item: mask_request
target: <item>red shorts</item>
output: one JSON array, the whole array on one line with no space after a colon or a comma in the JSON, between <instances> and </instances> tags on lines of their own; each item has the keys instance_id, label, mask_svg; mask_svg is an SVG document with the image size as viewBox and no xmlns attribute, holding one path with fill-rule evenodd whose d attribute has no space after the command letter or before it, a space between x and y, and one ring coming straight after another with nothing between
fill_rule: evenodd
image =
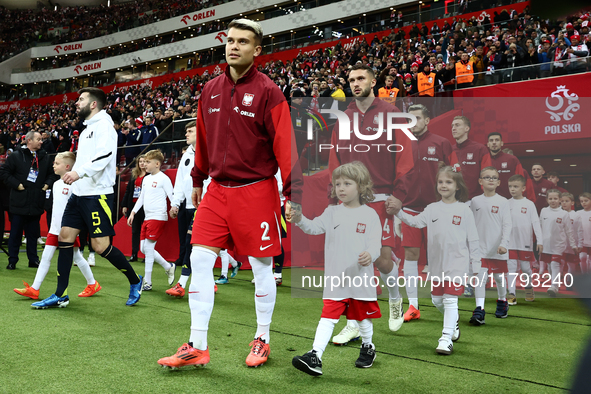
<instances>
[{"instance_id":1,"label":"red shorts","mask_svg":"<svg viewBox=\"0 0 591 394\"><path fill-rule=\"evenodd\" d=\"M543 253L542 253L539 260L545 263L550 264L552 261L559 262L562 260L562 255L554 255Z\"/></svg>"},{"instance_id":2,"label":"red shorts","mask_svg":"<svg viewBox=\"0 0 591 394\"><path fill-rule=\"evenodd\" d=\"M457 286L452 283L454 282L447 281L442 282L431 282L432 289L431 294L434 296L443 296L444 294L458 296L462 295L464 291L464 286L462 285Z\"/></svg>"},{"instance_id":3,"label":"red shorts","mask_svg":"<svg viewBox=\"0 0 591 394\"><path fill-rule=\"evenodd\" d=\"M507 262L506 260L491 259L487 259L483 258L482 260L481 258L482 264L482 268L488 268L489 273L508 273L508 269Z\"/></svg>"},{"instance_id":4,"label":"red shorts","mask_svg":"<svg viewBox=\"0 0 591 394\"><path fill-rule=\"evenodd\" d=\"M591 255L591 247L582 247L580 253L585 253L589 255Z\"/></svg>"},{"instance_id":5,"label":"red shorts","mask_svg":"<svg viewBox=\"0 0 591 394\"><path fill-rule=\"evenodd\" d=\"M382 246L386 246L388 247L395 248L396 244L395 240L396 236L394 229L394 223L393 216L386 213L386 208L385 201L379 201L377 202L371 202L367 204L370 208L374 209L380 218L380 222L382 226Z\"/></svg>"},{"instance_id":6,"label":"red shorts","mask_svg":"<svg viewBox=\"0 0 591 394\"><path fill-rule=\"evenodd\" d=\"M531 261L535 260L534 253L530 251L514 250L509 250L509 259L524 261Z\"/></svg>"},{"instance_id":7,"label":"red shorts","mask_svg":"<svg viewBox=\"0 0 591 394\"><path fill-rule=\"evenodd\" d=\"M209 185L207 191L197 210L194 222L191 241L191 245L201 245L231 250L235 249L238 254L256 257L267 257L281 255L281 238L280 229L281 215L280 202L276 179L273 177L268 179L240 187L224 187L213 179Z\"/></svg>"},{"instance_id":8,"label":"red shorts","mask_svg":"<svg viewBox=\"0 0 591 394\"><path fill-rule=\"evenodd\" d=\"M59 235L55 234L48 233L45 245L59 247L58 236ZM80 247L80 242L78 237L77 236L74 242L74 247Z\"/></svg>"},{"instance_id":9,"label":"red shorts","mask_svg":"<svg viewBox=\"0 0 591 394\"><path fill-rule=\"evenodd\" d=\"M568 263L580 263L579 256L574 254L568 253L564 253L563 256L563 260Z\"/></svg>"},{"instance_id":10,"label":"red shorts","mask_svg":"<svg viewBox=\"0 0 591 394\"><path fill-rule=\"evenodd\" d=\"M148 239L153 241L157 241L161 236L164 231L166 225L166 221L156 220L146 220L142 223L140 236L140 240Z\"/></svg>"},{"instance_id":11,"label":"red shorts","mask_svg":"<svg viewBox=\"0 0 591 394\"><path fill-rule=\"evenodd\" d=\"M341 315L345 315L348 320L354 320L361 321L369 318L373 319L381 317L381 312L377 301L365 301L348 298L338 301L326 299L323 300L324 304L321 316L322 318L335 319L339 319Z\"/></svg>"},{"instance_id":12,"label":"red shorts","mask_svg":"<svg viewBox=\"0 0 591 394\"><path fill-rule=\"evenodd\" d=\"M420 248L424 242L427 238L427 227L420 229L409 226L402 221L401 227L402 237L402 247L411 247ZM416 216L420 213L405 210L406 213L413 216Z\"/></svg>"}]
</instances>

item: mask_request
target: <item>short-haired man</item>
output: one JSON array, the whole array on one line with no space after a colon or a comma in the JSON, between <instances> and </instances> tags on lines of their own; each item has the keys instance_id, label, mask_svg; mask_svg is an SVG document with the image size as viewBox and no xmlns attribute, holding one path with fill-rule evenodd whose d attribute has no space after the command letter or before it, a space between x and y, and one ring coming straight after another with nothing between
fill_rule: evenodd
<instances>
[{"instance_id":1,"label":"short-haired man","mask_svg":"<svg viewBox=\"0 0 591 394\"><path fill-rule=\"evenodd\" d=\"M113 121L103 108L106 103L106 94L99 88L84 88L79 91L80 96L76 104L78 115L83 120L86 127L80 135L80 141L78 149L78 159L70 172L63 175L62 180L67 184L73 184L73 194L68 201L62 220L62 226L58 239L59 245L58 270L58 280L56 292L46 299L32 304L34 308L43 309L50 307L66 307L69 302L67 291L74 250L74 241L82 229L88 229L93 250L109 261L126 276L130 284L130 293L126 305L133 305L139 301L142 289L142 277L137 275L130 264L120 250L111 245L110 237L115 235L113 227L113 188L116 177L117 134L113 126Z\"/></svg>"},{"instance_id":2,"label":"short-haired man","mask_svg":"<svg viewBox=\"0 0 591 394\"><path fill-rule=\"evenodd\" d=\"M500 179L500 185L496 188L496 193L510 200L511 196L508 186L508 179L512 176L516 174L524 176L526 180L526 184L525 197L534 202L536 202L536 197L533 184L527 172L523 168L518 158L513 155L502 152L503 143L501 133L497 132L490 132L487 138L487 146L489 150L491 158L491 165L496 168L499 173Z\"/></svg>"},{"instance_id":3,"label":"short-haired man","mask_svg":"<svg viewBox=\"0 0 591 394\"><path fill-rule=\"evenodd\" d=\"M277 184L274 175L280 168L284 185L283 195L294 200L286 203L286 215L290 216L292 208L300 211L301 190L296 189L301 185L301 170L298 163L292 168L291 158L295 156L295 140L292 133L289 107L280 89L265 75L256 70L253 59L262 52L262 29L259 23L246 19L239 19L230 22L225 46L227 65L224 73L208 82L203 89L198 109L195 161L191 175L193 179L192 201L197 210L192 231L191 266L193 273L189 291L189 304L191 311L191 328L190 341L179 348L175 355L157 360L160 365L171 367L208 364L210 359L208 345L208 327L214 303L214 286L213 267L221 249L235 248L238 254L248 255L255 280L255 300L257 327L251 350L246 360L247 366L256 367L266 362L270 352L269 344L271 319L275 304L277 290L273 270L273 256L281 255L281 238L279 222L281 213ZM203 183L209 175L212 179L201 201Z\"/></svg>"},{"instance_id":4,"label":"short-haired man","mask_svg":"<svg viewBox=\"0 0 591 394\"><path fill-rule=\"evenodd\" d=\"M451 159L451 163L457 163L461 171L464 180L468 188L469 195L469 199L481 194L482 190L479 181L481 170L491 165L491 158L488 149L484 145L469 139L469 133L471 129L471 122L466 116L455 116L452 122L452 135L457 142L453 147L453 151Z\"/></svg>"},{"instance_id":5,"label":"short-haired man","mask_svg":"<svg viewBox=\"0 0 591 394\"><path fill-rule=\"evenodd\" d=\"M532 181L536 198L535 203L536 208L539 216L542 208L548 206L547 197L547 191L553 189L555 185L549 180L544 178L545 171L541 163L536 163L532 165L531 175L532 173Z\"/></svg>"},{"instance_id":6,"label":"short-haired man","mask_svg":"<svg viewBox=\"0 0 591 394\"><path fill-rule=\"evenodd\" d=\"M558 173L559 172L552 171L547 173L547 179L554 184L554 188L558 190L562 193L568 193L568 191L564 188L563 188L558 185L560 181L560 177Z\"/></svg>"},{"instance_id":7,"label":"short-haired man","mask_svg":"<svg viewBox=\"0 0 591 394\"><path fill-rule=\"evenodd\" d=\"M10 155L0 169L0 178L10 189L9 209L11 214L11 228L8 246L9 252L7 269L14 270L19 259L19 250L22 240L23 229L26 237L27 255L30 267L36 268L39 264L37 253L37 240L40 235L40 225L39 221L44 209L46 190L50 188L57 179L51 168L52 160L48 154L42 149L42 138L40 132L30 131L25 136L26 146Z\"/></svg>"}]
</instances>

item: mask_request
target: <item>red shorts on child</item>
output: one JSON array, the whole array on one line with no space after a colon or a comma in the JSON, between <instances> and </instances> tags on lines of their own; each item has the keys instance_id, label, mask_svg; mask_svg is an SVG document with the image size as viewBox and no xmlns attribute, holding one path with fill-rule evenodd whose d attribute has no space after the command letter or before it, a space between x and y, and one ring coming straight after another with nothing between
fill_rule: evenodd
<instances>
[{"instance_id":1,"label":"red shorts on child","mask_svg":"<svg viewBox=\"0 0 591 394\"><path fill-rule=\"evenodd\" d=\"M452 281L444 281L442 282L431 282L432 289L431 294L434 296L442 296L445 294L449 295L458 296L462 295L464 291L464 287L461 283L458 287Z\"/></svg>"},{"instance_id":2,"label":"red shorts on child","mask_svg":"<svg viewBox=\"0 0 591 394\"><path fill-rule=\"evenodd\" d=\"M540 257L540 261L549 264L553 261L555 262L559 262L562 260L562 256L560 255L556 255L552 254L542 253Z\"/></svg>"},{"instance_id":3,"label":"red shorts on child","mask_svg":"<svg viewBox=\"0 0 591 394\"><path fill-rule=\"evenodd\" d=\"M140 236L140 240L148 239L153 241L157 241L160 237L164 231L167 222L159 220L146 220L142 223Z\"/></svg>"},{"instance_id":4,"label":"red shorts on child","mask_svg":"<svg viewBox=\"0 0 591 394\"><path fill-rule=\"evenodd\" d=\"M394 248L396 247L396 235L394 229L394 224L393 215L388 215L386 212L386 208L385 201L379 201L375 202L371 202L366 205L375 210L379 217L382 228L382 246Z\"/></svg>"},{"instance_id":5,"label":"red shorts on child","mask_svg":"<svg viewBox=\"0 0 591 394\"><path fill-rule=\"evenodd\" d=\"M381 317L381 312L377 301L365 301L348 298L338 301L327 299L323 300L324 304L321 316L322 318L335 319L339 319L341 315L345 315L348 320L354 320L361 321L365 319L373 319Z\"/></svg>"},{"instance_id":6,"label":"red shorts on child","mask_svg":"<svg viewBox=\"0 0 591 394\"><path fill-rule=\"evenodd\" d=\"M420 248L427 238L427 227L420 229L413 227L409 226L402 221L401 227L402 237L402 247L411 247ZM416 216L420 213L408 210L403 211L408 214L414 216Z\"/></svg>"},{"instance_id":7,"label":"red shorts on child","mask_svg":"<svg viewBox=\"0 0 591 394\"><path fill-rule=\"evenodd\" d=\"M534 260L534 256L533 252L529 251L515 250L509 250L509 259L524 261L532 261Z\"/></svg>"},{"instance_id":8,"label":"red shorts on child","mask_svg":"<svg viewBox=\"0 0 591 394\"><path fill-rule=\"evenodd\" d=\"M59 247L58 236L59 235L55 234L48 233L45 245ZM77 236L74 242L74 247L80 247L80 242L78 237Z\"/></svg>"},{"instance_id":9,"label":"red shorts on child","mask_svg":"<svg viewBox=\"0 0 591 394\"><path fill-rule=\"evenodd\" d=\"M272 178L241 186L223 186L213 179L209 185L206 193L197 210L194 222L191 241L191 245L201 245L231 250L235 249L238 254L256 257L267 257L281 255L281 238L280 229L281 215L280 202L276 179Z\"/></svg>"},{"instance_id":10,"label":"red shorts on child","mask_svg":"<svg viewBox=\"0 0 591 394\"><path fill-rule=\"evenodd\" d=\"M491 259L487 259L483 258L482 260L481 258L482 264L482 268L488 268L489 274L498 273L508 273L508 269L507 262L506 260Z\"/></svg>"},{"instance_id":11,"label":"red shorts on child","mask_svg":"<svg viewBox=\"0 0 591 394\"><path fill-rule=\"evenodd\" d=\"M574 254L568 253L564 253L563 256L564 261L568 263L580 263L579 256Z\"/></svg>"}]
</instances>

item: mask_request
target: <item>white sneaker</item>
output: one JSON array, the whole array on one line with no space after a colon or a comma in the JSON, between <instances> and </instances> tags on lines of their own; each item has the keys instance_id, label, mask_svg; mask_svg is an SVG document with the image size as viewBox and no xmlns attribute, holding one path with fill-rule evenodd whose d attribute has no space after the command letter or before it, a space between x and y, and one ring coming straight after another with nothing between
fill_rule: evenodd
<instances>
[{"instance_id":1,"label":"white sneaker","mask_svg":"<svg viewBox=\"0 0 591 394\"><path fill-rule=\"evenodd\" d=\"M547 291L547 294L551 297L556 297L559 291L555 286L550 286Z\"/></svg>"},{"instance_id":2,"label":"white sneaker","mask_svg":"<svg viewBox=\"0 0 591 394\"><path fill-rule=\"evenodd\" d=\"M404 315L403 310L402 299L401 297L396 300L389 300L389 329L394 332L398 331L404 322Z\"/></svg>"},{"instance_id":3,"label":"white sneaker","mask_svg":"<svg viewBox=\"0 0 591 394\"><path fill-rule=\"evenodd\" d=\"M457 342L455 341L459 340L461 334L459 326L459 315L458 317L458 321L456 322L456 326L454 332L452 336L452 342Z\"/></svg>"},{"instance_id":4,"label":"white sneaker","mask_svg":"<svg viewBox=\"0 0 591 394\"><path fill-rule=\"evenodd\" d=\"M88 261L89 266L94 267L95 265L95 254L96 253L93 252L89 253L89 254L87 262Z\"/></svg>"},{"instance_id":5,"label":"white sneaker","mask_svg":"<svg viewBox=\"0 0 591 394\"><path fill-rule=\"evenodd\" d=\"M169 286L171 286L174 284L175 274L176 265L173 263L171 263L171 267L164 272L166 272Z\"/></svg>"},{"instance_id":6,"label":"white sneaker","mask_svg":"<svg viewBox=\"0 0 591 394\"><path fill-rule=\"evenodd\" d=\"M344 345L351 341L359 339L360 336L359 329L354 327L350 327L349 325L346 325L339 334L335 335L332 340L335 345Z\"/></svg>"},{"instance_id":7,"label":"white sneaker","mask_svg":"<svg viewBox=\"0 0 591 394\"><path fill-rule=\"evenodd\" d=\"M254 277L251 281L251 283L255 284L255 280Z\"/></svg>"},{"instance_id":8,"label":"white sneaker","mask_svg":"<svg viewBox=\"0 0 591 394\"><path fill-rule=\"evenodd\" d=\"M427 265L425 265L423 270L422 273L429 273L429 266Z\"/></svg>"},{"instance_id":9,"label":"white sneaker","mask_svg":"<svg viewBox=\"0 0 591 394\"><path fill-rule=\"evenodd\" d=\"M42 245L46 244L45 243L44 241L40 236L37 240L37 244Z\"/></svg>"},{"instance_id":10,"label":"white sneaker","mask_svg":"<svg viewBox=\"0 0 591 394\"><path fill-rule=\"evenodd\" d=\"M449 355L453 352L453 342L446 337L441 337L439 340L439 344L436 349L436 352L440 354Z\"/></svg>"},{"instance_id":11,"label":"white sneaker","mask_svg":"<svg viewBox=\"0 0 591 394\"><path fill-rule=\"evenodd\" d=\"M144 291L151 291L152 289L152 284L147 282L145 282L142 289Z\"/></svg>"}]
</instances>

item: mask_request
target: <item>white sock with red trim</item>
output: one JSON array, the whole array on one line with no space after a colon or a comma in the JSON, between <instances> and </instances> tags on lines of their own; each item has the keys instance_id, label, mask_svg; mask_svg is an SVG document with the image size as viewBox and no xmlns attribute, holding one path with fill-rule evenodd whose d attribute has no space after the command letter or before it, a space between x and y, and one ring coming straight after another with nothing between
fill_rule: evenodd
<instances>
[{"instance_id":1,"label":"white sock with red trim","mask_svg":"<svg viewBox=\"0 0 591 394\"><path fill-rule=\"evenodd\" d=\"M214 302L214 285L213 268L218 255L205 247L193 246L191 254L192 279L189 288L189 303L191 314L191 329L190 340L193 344L193 347L202 350L207 350L207 334L209 322L212 313Z\"/></svg>"},{"instance_id":2,"label":"white sock with red trim","mask_svg":"<svg viewBox=\"0 0 591 394\"><path fill-rule=\"evenodd\" d=\"M256 257L248 256L251 266L255 281L255 303L257 319L257 330L254 338L262 337L268 345L270 339L269 327L271 323L273 311L275 305L277 288L273 274L273 257Z\"/></svg>"}]
</instances>

